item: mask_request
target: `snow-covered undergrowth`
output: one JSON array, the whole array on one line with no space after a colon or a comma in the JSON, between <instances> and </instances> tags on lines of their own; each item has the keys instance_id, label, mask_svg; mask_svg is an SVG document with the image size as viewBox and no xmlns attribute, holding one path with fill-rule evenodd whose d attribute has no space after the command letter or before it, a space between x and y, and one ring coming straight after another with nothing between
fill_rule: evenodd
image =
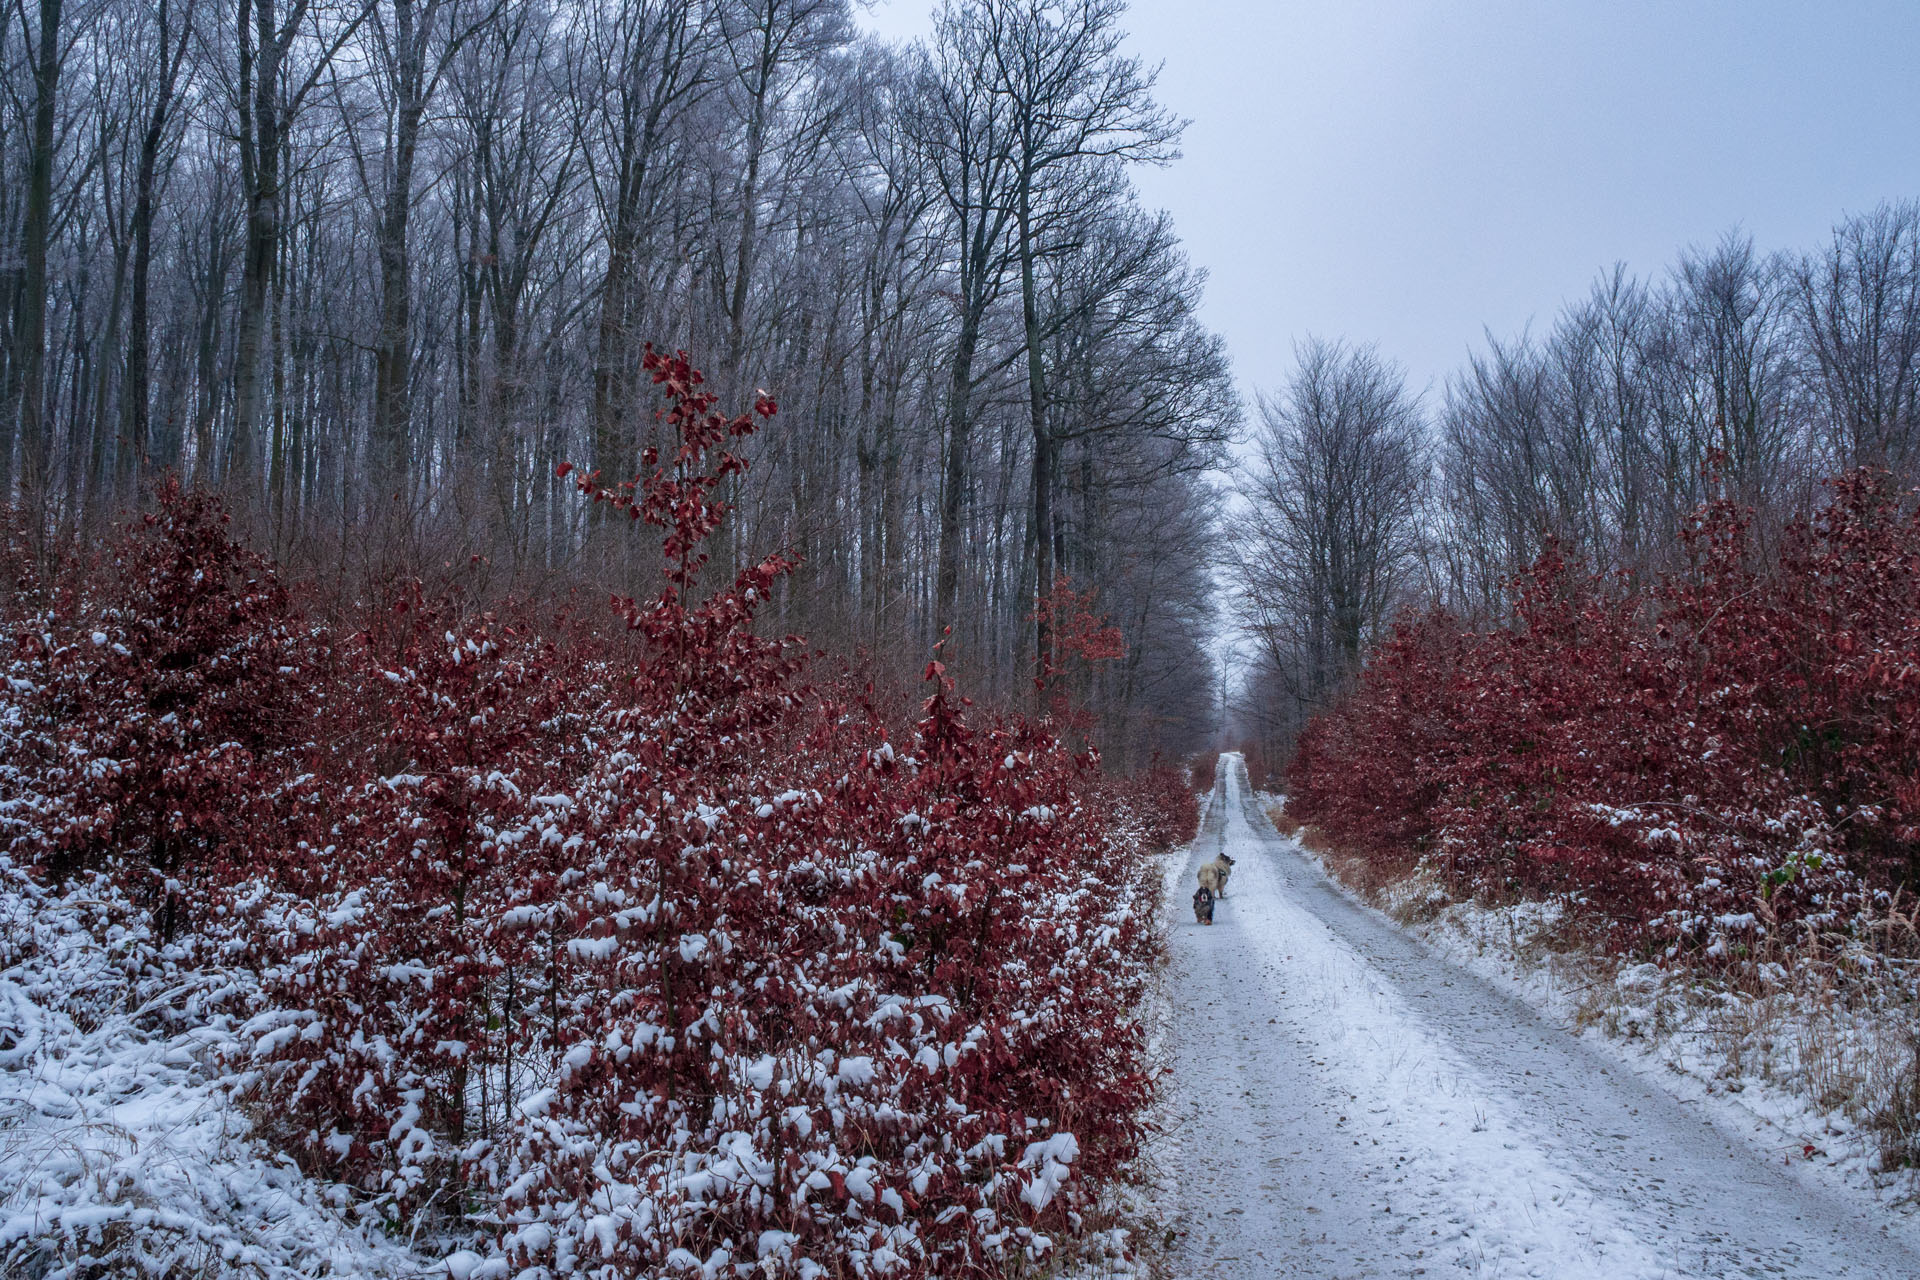
<instances>
[{"instance_id":1,"label":"snow-covered undergrowth","mask_svg":"<svg viewBox=\"0 0 1920 1280\"><path fill-rule=\"evenodd\" d=\"M1914 1167L1920 1158L1920 938L1912 910L1886 909L1879 936L1847 938L1738 966L1653 965L1595 948L1560 902L1528 899L1498 904L1452 898L1436 877L1419 869L1383 883L1366 861L1342 856L1306 829L1301 845L1338 884L1407 927L1444 956L1497 983L1562 1024L1584 1033L1676 1094L1710 1105L1726 1126L1747 1134L1786 1163L1815 1165L1822 1176L1907 1213L1920 1206ZM1294 828L1274 797L1263 797L1278 827Z\"/></svg>"},{"instance_id":2,"label":"snow-covered undergrowth","mask_svg":"<svg viewBox=\"0 0 1920 1280\"><path fill-rule=\"evenodd\" d=\"M1153 1084L1139 1011L1162 951L1153 850L1191 837L1194 799L1171 768L1115 780L1046 723L980 714L932 662L918 713L885 714L871 685L809 683L805 641L761 635L754 619L794 564L776 553L714 590L697 581L751 417L722 418L684 358L647 355L681 446L637 481L582 495L663 534L660 593L617 603L607 626L395 583L329 628L305 612L273 563L234 541L218 502L165 485L155 512L78 564L0 604L0 829L18 941L5 959L5 1090L12 1099L13 1242L38 1262L70 1257L73 1280L100 1272L88 1250L173 1250L120 1270L318 1274L430 1267L464 1280L663 1276L1003 1276L1098 1259L1121 1241L1110 1194L1138 1152ZM9 553L0 569L26 580L34 564Z\"/></svg>"},{"instance_id":3,"label":"snow-covered undergrowth","mask_svg":"<svg viewBox=\"0 0 1920 1280\"><path fill-rule=\"evenodd\" d=\"M44 888L0 855L0 1273L23 1280L63 1280L67 1277L220 1277L405 1276L421 1272L420 1259L387 1232L388 1224L341 1189L308 1180L287 1157L253 1136L251 1120L226 1091L218 1055L233 1046L233 1018L221 1009L233 991L229 977L186 966L179 949L157 946L140 911L105 877L78 880L59 891Z\"/></svg>"},{"instance_id":4,"label":"snow-covered undergrowth","mask_svg":"<svg viewBox=\"0 0 1920 1280\"><path fill-rule=\"evenodd\" d=\"M1303 728L1286 771L1291 811L1386 880L1402 878L1424 859L1456 896L1558 900L1613 952L1705 968L1742 965L1815 937L1864 936L1878 927L1897 889L1911 896L1920 875L1920 499L1871 468L1834 478L1816 512L1765 541L1752 536L1752 513L1722 498L1692 514L1658 573L1592 572L1551 550L1514 583L1505 615L1463 619L1440 610L1404 618L1371 649L1352 686Z\"/></svg>"},{"instance_id":5,"label":"snow-covered undergrowth","mask_svg":"<svg viewBox=\"0 0 1920 1280\"><path fill-rule=\"evenodd\" d=\"M249 971L195 966L186 947L158 945L142 910L104 876L87 877L55 891L0 857L0 1274L30 1280L115 1276L257 1277L495 1275L514 1239L481 1230L423 1201L311 1175L288 1153L284 1118L249 1102L260 1027L276 1020ZM1048 1237L1029 1232L1018 1272L1092 1280L1122 1280L1142 1274L1137 1236L1142 1200L1129 1169L1071 1202L1081 1206ZM1066 1135L1029 1144L1003 1167L1020 1204L1038 1215L1072 1175L1078 1143ZM818 1191L847 1213L886 1199L897 1171L850 1151L842 1172L850 1194L835 1196L828 1163ZM527 1220L553 1236L604 1231L608 1220L585 1204ZM851 1110L874 1077L846 1069L858 1061L841 1057L825 1088ZM737 1163L753 1160L751 1132L712 1153ZM763 1254L741 1267L695 1266L695 1274L766 1274ZM537 1073L520 1102L523 1113L554 1092ZM1157 918L1157 903L1120 900L1112 909ZM957 1130L978 1120L954 1111L947 1121Z\"/></svg>"}]
</instances>

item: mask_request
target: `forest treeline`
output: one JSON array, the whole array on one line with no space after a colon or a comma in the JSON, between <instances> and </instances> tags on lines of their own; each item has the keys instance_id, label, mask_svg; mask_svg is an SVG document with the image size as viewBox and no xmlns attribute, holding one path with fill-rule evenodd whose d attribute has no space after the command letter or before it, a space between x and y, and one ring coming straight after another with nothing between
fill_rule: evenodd
<instances>
[{"instance_id":1,"label":"forest treeline","mask_svg":"<svg viewBox=\"0 0 1920 1280\"><path fill-rule=\"evenodd\" d=\"M1545 557L1613 584L1600 590L1620 601L1668 587L1706 590L1695 535L1712 502L1740 512L1743 567L1769 582L1789 581L1796 541L1833 503L1831 480L1866 468L1893 510L1904 510L1920 467L1920 205L1908 201L1842 219L1826 244L1804 252L1763 253L1742 233L1684 253L1664 275L1642 279L1617 266L1537 332L1493 336L1439 389L1422 395L1377 347L1320 340L1303 343L1293 378L1262 405L1241 487L1246 515L1236 539L1240 609L1255 665L1241 712L1245 731L1272 764L1283 763L1308 719L1340 698L1399 616L1438 607L1468 631L1516 625L1514 584Z\"/></svg>"},{"instance_id":2,"label":"forest treeline","mask_svg":"<svg viewBox=\"0 0 1920 1280\"><path fill-rule=\"evenodd\" d=\"M767 622L832 649L916 669L935 644L976 695L1025 703L1036 671L1056 658L1041 597L1064 576L1121 630L1126 649L1078 691L1102 712L1101 738L1123 759L1189 745L1211 705L1201 472L1217 462L1239 416L1222 345L1194 317L1202 283L1166 218L1139 204L1128 170L1174 156L1181 124L1153 99L1154 73L1122 49L1122 0L965 0L943 7L930 40L904 47L861 36L846 0L40 0L10 8L0 34L0 484L47 546L108 524L163 472L221 491L264 552L345 585L442 571L478 600L578 583L632 589L632 560L555 470L569 461L612 482L635 474L659 430L639 366L646 345L692 351L725 405L778 401L778 422L726 495L741 511L716 555L741 566L747 547L788 546L802 562Z\"/></svg>"}]
</instances>

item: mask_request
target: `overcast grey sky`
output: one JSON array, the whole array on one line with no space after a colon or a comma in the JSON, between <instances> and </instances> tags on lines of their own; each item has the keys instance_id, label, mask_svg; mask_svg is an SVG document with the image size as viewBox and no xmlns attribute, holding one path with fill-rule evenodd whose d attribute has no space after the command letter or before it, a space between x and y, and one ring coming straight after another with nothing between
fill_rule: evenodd
<instances>
[{"instance_id":1,"label":"overcast grey sky","mask_svg":"<svg viewBox=\"0 0 1920 1280\"><path fill-rule=\"evenodd\" d=\"M1134 0L1127 24L1136 53L1164 64L1158 96L1190 122L1181 162L1137 177L1147 202L1170 209L1194 260L1211 272L1206 318L1229 342L1243 388L1274 389L1287 375L1293 340L1310 332L1374 342L1409 369L1416 387L1438 384L1488 328L1503 337L1542 324L1616 260L1641 273L1663 270L1683 245L1708 243L1737 225L1765 249L1813 247L1841 214L1920 192L1920 2L1564 0ZM863 20L882 34L917 37L929 31L933 0L879 0Z\"/></svg>"}]
</instances>

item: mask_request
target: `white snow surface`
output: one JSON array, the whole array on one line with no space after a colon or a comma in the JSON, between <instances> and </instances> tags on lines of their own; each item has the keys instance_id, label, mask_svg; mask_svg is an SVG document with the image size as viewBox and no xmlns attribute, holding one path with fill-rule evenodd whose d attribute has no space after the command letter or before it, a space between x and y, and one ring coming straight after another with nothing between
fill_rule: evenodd
<instances>
[{"instance_id":1,"label":"white snow surface","mask_svg":"<svg viewBox=\"0 0 1920 1280\"><path fill-rule=\"evenodd\" d=\"M1904 1068L1912 1058L1899 1010L1807 1010L1803 996L1784 983L1762 997L1709 987L1690 971L1645 964L1614 966L1589 953L1543 954L1529 944L1552 933L1561 920L1556 903L1531 901L1491 906L1469 901L1447 903L1436 917L1410 926L1425 945L1529 1005L1550 1022L1580 1035L1587 1044L1687 1102L1705 1108L1716 1121L1798 1173L1884 1214L1912 1241L1920 1227L1920 1181L1912 1170L1883 1170L1876 1136L1849 1112L1847 1100L1824 1106L1816 1094L1834 1078L1806 1060L1821 1050L1892 1054ZM1809 1038L1822 1034L1849 1044L1814 1045Z\"/></svg>"},{"instance_id":2,"label":"white snow surface","mask_svg":"<svg viewBox=\"0 0 1920 1280\"><path fill-rule=\"evenodd\" d=\"M219 1001L218 976L179 968L148 936L140 917L104 880L58 892L38 887L0 855L0 1274L20 1280L63 1280L68 1276L305 1278L446 1275L446 1267L407 1249L375 1214L313 1181L253 1135L251 1119L228 1093L213 1054L235 1040L226 1016L208 1010Z\"/></svg>"},{"instance_id":3,"label":"white snow surface","mask_svg":"<svg viewBox=\"0 0 1920 1280\"><path fill-rule=\"evenodd\" d=\"M1280 838L1252 800L1242 759L1224 754L1201 836L1168 870L1173 928L1173 1062L1160 1162L1167 1190L1163 1211L1182 1233L1173 1266L1180 1277L1455 1275L1610 1280L1707 1277L1920 1277L1920 1254L1880 1216L1779 1164L1775 1155L1608 1057L1340 892L1292 841ZM1197 865L1224 850L1236 859L1234 880L1210 927L1195 925L1187 901Z\"/></svg>"}]
</instances>

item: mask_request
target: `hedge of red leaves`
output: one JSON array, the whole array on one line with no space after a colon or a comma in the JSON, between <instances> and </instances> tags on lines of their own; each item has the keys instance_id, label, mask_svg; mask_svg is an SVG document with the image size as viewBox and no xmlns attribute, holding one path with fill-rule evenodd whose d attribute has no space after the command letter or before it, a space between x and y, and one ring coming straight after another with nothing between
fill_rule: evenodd
<instances>
[{"instance_id":1,"label":"hedge of red leaves","mask_svg":"<svg viewBox=\"0 0 1920 1280\"><path fill-rule=\"evenodd\" d=\"M1550 555L1517 585L1510 625L1476 632L1441 614L1406 620L1374 654L1354 693L1305 731L1290 770L1289 809L1342 847L1402 872L1421 860L1461 890L1496 895L1556 895L1623 947L1716 961L1737 958L1785 929L1843 927L1866 900L1920 875L1920 515L1879 476L1861 472L1833 482L1831 501L1812 523L1793 528L1769 563L1754 550L1744 513L1724 502L1703 508L1686 533L1687 566L1644 586L1584 575Z\"/></svg>"},{"instance_id":2,"label":"hedge of red leaves","mask_svg":"<svg viewBox=\"0 0 1920 1280\"><path fill-rule=\"evenodd\" d=\"M1148 768L1123 777L1106 779L1099 794L1111 824L1126 834L1132 844L1151 849L1165 849L1191 842L1197 833L1200 810L1197 787L1191 784L1187 770L1156 762Z\"/></svg>"},{"instance_id":3,"label":"hedge of red leaves","mask_svg":"<svg viewBox=\"0 0 1920 1280\"><path fill-rule=\"evenodd\" d=\"M1044 726L971 714L934 663L918 723L896 735L860 689L805 685L800 642L757 635L753 614L791 564L775 555L702 598L698 577L751 416L723 418L683 357L647 356L678 450L614 489L580 477L581 493L661 533L663 588L652 601L615 601L624 636L551 619L544 629L402 587L345 637L304 624L270 566L234 544L214 503L172 489L118 548L115 573L9 626L8 732L26 745L0 772L0 836L49 876L98 867L152 886L200 956L231 976L241 1047L231 1066L304 1164L397 1216L437 1204L472 1234L462 1268L475 1275L1001 1275L1011 1258L1038 1257L1138 1144L1151 1087L1137 1009L1159 944L1146 851L1192 836L1195 802L1173 769L1108 780Z\"/></svg>"}]
</instances>

